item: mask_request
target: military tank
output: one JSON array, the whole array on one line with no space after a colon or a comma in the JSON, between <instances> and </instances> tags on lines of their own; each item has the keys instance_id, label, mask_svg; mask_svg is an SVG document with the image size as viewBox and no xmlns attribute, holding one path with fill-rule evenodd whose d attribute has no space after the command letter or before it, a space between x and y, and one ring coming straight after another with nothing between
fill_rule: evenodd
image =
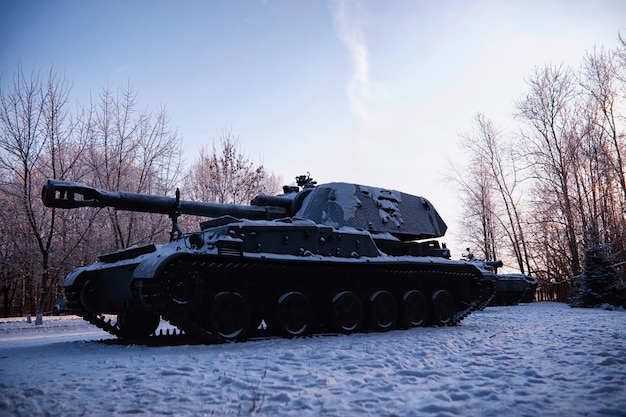
<instances>
[{"instance_id":1,"label":"military tank","mask_svg":"<svg viewBox=\"0 0 626 417\"><path fill-rule=\"evenodd\" d=\"M497 274L498 280L496 283L496 297L498 297L498 287L506 285L515 288L514 290L509 292L510 296L507 300L507 298L499 297L502 303L512 302L513 304L528 303L534 301L535 292L538 285L537 279L532 276L524 274L507 273L505 274ZM501 289L500 293L505 293Z\"/></svg>"},{"instance_id":2,"label":"military tank","mask_svg":"<svg viewBox=\"0 0 626 417\"><path fill-rule=\"evenodd\" d=\"M471 252L469 248L467 248L463 258L477 265L483 272L486 276L492 275L495 287L495 294L488 304L490 306L499 306L516 305L520 303L528 303L533 301L538 282L534 277L523 274L509 273L501 274L496 271L503 266L502 260L487 261L476 258Z\"/></svg>"},{"instance_id":3,"label":"military tank","mask_svg":"<svg viewBox=\"0 0 626 417\"><path fill-rule=\"evenodd\" d=\"M100 190L78 183L48 179L41 192L45 206L66 209L82 207L110 207L114 209L166 214L173 220L169 243L136 246L99 256L98 262L72 270L63 282L69 309L91 323L121 338L134 339L152 336L163 318L189 338L209 343L269 336L295 337L321 333L349 333L363 331L381 331L427 325L440 326L456 324L473 311L484 307L494 292L493 283L472 263L450 259L450 251L433 239L443 236L447 227L430 202L424 198L386 189L340 182L318 185L308 176L298 176L296 186L285 186L282 195L257 195L249 206L188 201L181 200L179 191L172 197ZM181 214L208 217L196 231L184 233L177 223Z\"/></svg>"}]
</instances>

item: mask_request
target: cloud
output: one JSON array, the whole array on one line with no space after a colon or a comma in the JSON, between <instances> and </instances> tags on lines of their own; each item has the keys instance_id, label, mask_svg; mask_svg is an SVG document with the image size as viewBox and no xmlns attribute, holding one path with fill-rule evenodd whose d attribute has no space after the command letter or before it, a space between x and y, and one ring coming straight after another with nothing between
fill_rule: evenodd
<instances>
[{"instance_id":1,"label":"cloud","mask_svg":"<svg viewBox=\"0 0 626 417\"><path fill-rule=\"evenodd\" d=\"M336 0L331 3L330 8L334 23L336 34L340 41L347 50L351 58L353 65L353 72L347 88L347 92L353 114L359 118L363 118L367 116L367 101L371 94L369 71L369 54L363 31L363 13L359 6L360 4L352 0Z\"/></svg>"}]
</instances>

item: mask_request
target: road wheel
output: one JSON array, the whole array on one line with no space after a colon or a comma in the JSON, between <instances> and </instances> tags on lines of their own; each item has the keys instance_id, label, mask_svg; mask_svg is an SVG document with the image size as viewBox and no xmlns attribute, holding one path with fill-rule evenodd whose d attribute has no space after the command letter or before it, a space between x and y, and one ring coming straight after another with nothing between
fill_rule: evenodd
<instances>
[{"instance_id":1,"label":"road wheel","mask_svg":"<svg viewBox=\"0 0 626 417\"><path fill-rule=\"evenodd\" d=\"M248 305L245 299L238 292L220 292L215 295L209 314L209 324L210 330L223 339L230 340L244 339L249 325L250 317L250 313Z\"/></svg>"},{"instance_id":2,"label":"road wheel","mask_svg":"<svg viewBox=\"0 0 626 417\"><path fill-rule=\"evenodd\" d=\"M363 314L363 307L361 301L353 292L347 291L336 293L332 300L333 306L333 318L335 327L339 332L348 334L357 330L362 322Z\"/></svg>"},{"instance_id":3,"label":"road wheel","mask_svg":"<svg viewBox=\"0 0 626 417\"><path fill-rule=\"evenodd\" d=\"M394 325L397 317L398 310L396 300L390 292L386 291L378 291L370 296L370 316L374 330L382 331L391 329Z\"/></svg>"},{"instance_id":4,"label":"road wheel","mask_svg":"<svg viewBox=\"0 0 626 417\"><path fill-rule=\"evenodd\" d=\"M282 295L278 300L278 322L281 333L287 337L294 337L307 335L311 329L313 314L312 308L310 303L306 296L299 292L289 292Z\"/></svg>"},{"instance_id":5,"label":"road wheel","mask_svg":"<svg viewBox=\"0 0 626 417\"><path fill-rule=\"evenodd\" d=\"M408 327L415 327L424 326L428 318L429 305L427 299L421 291L417 290L409 290L402 296L402 314L403 322L402 324Z\"/></svg>"},{"instance_id":6,"label":"road wheel","mask_svg":"<svg viewBox=\"0 0 626 417\"><path fill-rule=\"evenodd\" d=\"M433 312L433 320L435 325L442 326L450 324L456 311L453 297L447 290L439 290L432 294Z\"/></svg>"}]
</instances>

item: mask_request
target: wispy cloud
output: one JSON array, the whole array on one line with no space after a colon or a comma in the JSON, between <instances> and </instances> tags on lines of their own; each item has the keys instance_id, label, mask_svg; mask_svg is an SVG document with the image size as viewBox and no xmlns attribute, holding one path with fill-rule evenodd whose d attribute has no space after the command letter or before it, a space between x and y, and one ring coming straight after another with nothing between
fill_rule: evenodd
<instances>
[{"instance_id":1,"label":"wispy cloud","mask_svg":"<svg viewBox=\"0 0 626 417\"><path fill-rule=\"evenodd\" d=\"M363 13L360 7L360 3L353 0L333 0L330 4L330 8L334 23L336 34L338 38L350 55L353 62L353 72L347 90L348 97L350 101L352 112L358 117L365 117L367 114L367 100L370 94L369 62L367 45L363 32Z\"/></svg>"}]
</instances>

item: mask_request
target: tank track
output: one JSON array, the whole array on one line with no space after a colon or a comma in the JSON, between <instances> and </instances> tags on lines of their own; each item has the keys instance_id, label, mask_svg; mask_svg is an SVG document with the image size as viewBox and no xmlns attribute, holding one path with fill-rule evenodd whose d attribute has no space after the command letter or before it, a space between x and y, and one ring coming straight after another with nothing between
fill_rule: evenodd
<instances>
[{"instance_id":1,"label":"tank track","mask_svg":"<svg viewBox=\"0 0 626 417\"><path fill-rule=\"evenodd\" d=\"M459 308L445 325L456 325L474 311L483 309L491 300L494 295L494 283L474 273L472 269L460 270L454 266L425 265L416 269L416 265L393 263L376 265L347 263L341 267L335 263L311 262L304 266L300 263L274 262L270 260L248 260L195 256L181 256L165 267L156 282L141 284L141 297L143 302L166 320L194 338L207 343L223 342L224 338L215 334L203 318L210 308L211 295L222 292L237 292L250 302L254 327L271 316L271 301L290 291L301 292L314 300L314 311L330 307L321 300L329 300L333 295L345 289L353 290L362 300L375 289L388 289L396 295L408 289L417 288L430 295L437 289L449 289L455 296L455 303ZM313 334L340 333L326 326L313 327ZM379 285L381 275L389 285L384 288ZM280 336L274 332L264 333L260 335ZM359 331L372 331L368 326ZM178 293L187 291L187 297ZM297 275L297 280L289 280Z\"/></svg>"},{"instance_id":2,"label":"tank track","mask_svg":"<svg viewBox=\"0 0 626 417\"><path fill-rule=\"evenodd\" d=\"M125 343L133 343L155 345L186 344L195 341L182 331L174 328L170 333L169 329L165 332L155 332L146 337L128 338L124 338ZM103 315L82 312L84 313L77 314L91 324L119 338L122 337L120 329L116 321Z\"/></svg>"},{"instance_id":3,"label":"tank track","mask_svg":"<svg viewBox=\"0 0 626 417\"><path fill-rule=\"evenodd\" d=\"M107 317L103 314L91 313L84 310L79 304L80 288L66 288L65 295L68 302L68 308L71 313L80 317L84 320L106 332L118 338L114 342L121 340L123 336L117 320ZM165 332L155 332L148 336L129 339L124 337L124 344L132 343L158 346L165 345L190 344L194 341L181 330L173 329L170 333L169 329Z\"/></svg>"},{"instance_id":4,"label":"tank track","mask_svg":"<svg viewBox=\"0 0 626 417\"><path fill-rule=\"evenodd\" d=\"M416 269L415 265L393 264L345 264L343 268L335 264L312 262L303 267L301 263L274 262L270 260L255 260L241 261L241 258L223 257L219 258L187 255L177 258L165 267L157 279L138 280L133 283L133 291L151 311L180 330L171 334L152 334L145 338L125 339L124 343L136 343L152 345L161 345L197 343L214 344L243 339L254 339L285 336L279 333L254 328L270 317L271 300L275 300L281 294L291 290L311 295L315 302L314 310L330 309L330 304L318 301L330 299L333 294L345 289L352 289L363 298L376 287L375 280L383 276L395 295L415 286L420 281L419 289L429 294L439 288L449 288L455 295L455 303L459 308L445 325L455 326L474 311L482 309L489 304L495 293L494 283L476 275L470 270L460 271L453 267L424 266ZM211 306L211 295L222 292L239 292L250 304L254 324L250 327L252 331L241 338L237 337L231 338L217 335L204 319ZM118 323L100 314L86 312L80 308L78 288L66 288L66 295L70 309L89 323L119 338L122 336ZM315 325L311 331L315 334L337 334L341 332L326 326ZM366 332L375 330L366 325L359 332ZM462 293L464 300L456 299ZM294 276L299 276L297 280L289 280ZM319 285L308 285L315 281Z\"/></svg>"},{"instance_id":5,"label":"tank track","mask_svg":"<svg viewBox=\"0 0 626 417\"><path fill-rule=\"evenodd\" d=\"M481 295L480 296L480 300L476 309L476 311L481 311L485 308L490 305L496 294L495 283L491 281L486 280L481 283L480 291Z\"/></svg>"}]
</instances>

